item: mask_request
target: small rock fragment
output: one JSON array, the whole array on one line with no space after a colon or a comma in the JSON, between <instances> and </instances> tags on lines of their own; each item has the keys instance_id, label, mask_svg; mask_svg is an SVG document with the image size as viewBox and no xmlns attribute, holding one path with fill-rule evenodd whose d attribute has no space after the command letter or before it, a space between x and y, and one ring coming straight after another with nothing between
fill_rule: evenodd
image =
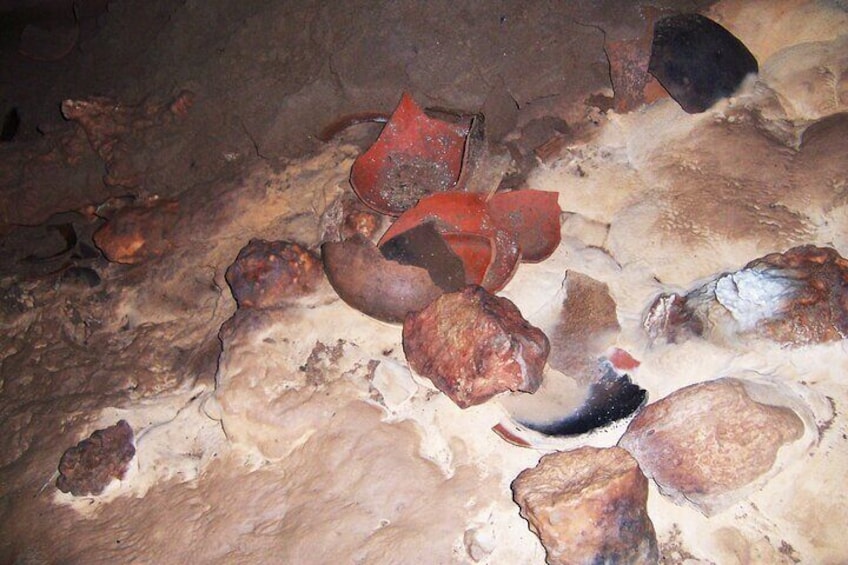
<instances>
[{"instance_id":1,"label":"small rock fragment","mask_svg":"<svg viewBox=\"0 0 848 565\"><path fill-rule=\"evenodd\" d=\"M414 371L432 381L437 388L446 394L461 408L479 404L504 391L534 392L541 384L543 370L550 348L548 339L542 331L528 323L514 304L507 299L495 296L478 286L470 285L458 292L444 294L420 312L408 314L404 322L403 344L407 360Z\"/></svg>"},{"instance_id":2,"label":"small rock fragment","mask_svg":"<svg viewBox=\"0 0 848 565\"><path fill-rule=\"evenodd\" d=\"M616 447L603 449L584 447L573 451L552 453L541 458L537 466L521 472L512 484L514 499L520 507L520 513L529 523L531 530L538 535L546 551L548 564L643 563L658 563L658 550L655 530L646 510L648 482L634 459L623 449Z\"/></svg>"},{"instance_id":3,"label":"small rock fragment","mask_svg":"<svg viewBox=\"0 0 848 565\"><path fill-rule=\"evenodd\" d=\"M179 205L177 201L153 199L145 204L118 209L93 236L93 241L109 261L125 264L136 264L161 256L172 247L168 237L177 220Z\"/></svg>"},{"instance_id":4,"label":"small rock fragment","mask_svg":"<svg viewBox=\"0 0 848 565\"><path fill-rule=\"evenodd\" d=\"M718 23L698 14L682 14L662 18L655 23L651 56L648 69L687 113L702 113L721 98L732 95L747 75L759 72L757 61L743 43Z\"/></svg>"},{"instance_id":5,"label":"small rock fragment","mask_svg":"<svg viewBox=\"0 0 848 565\"><path fill-rule=\"evenodd\" d=\"M752 261L739 271L724 274L682 296L674 294L665 294L658 297L646 314L643 325L651 338L675 342L692 335L700 335L717 342L734 340L739 337L755 335L786 345L794 346L842 340L848 336L848 261L833 249L808 245L793 248L783 253L774 253Z\"/></svg>"},{"instance_id":6,"label":"small rock fragment","mask_svg":"<svg viewBox=\"0 0 848 565\"><path fill-rule=\"evenodd\" d=\"M778 451L783 446L801 438L805 429L803 421L791 408L764 404L755 400L746 388L746 382L735 378L723 378L686 387L644 408L630 424L619 444L633 455L647 476L655 480L662 492L680 504L687 500L708 516L734 503L745 494L743 489L770 471L775 463Z\"/></svg>"},{"instance_id":7,"label":"small rock fragment","mask_svg":"<svg viewBox=\"0 0 848 565\"><path fill-rule=\"evenodd\" d=\"M56 482L57 488L63 492L69 492L75 496L99 495L113 479L123 479L135 452L133 430L125 420L121 420L113 426L93 432L89 438L81 441L75 446L65 451L59 463L59 476Z\"/></svg>"},{"instance_id":8,"label":"small rock fragment","mask_svg":"<svg viewBox=\"0 0 848 565\"><path fill-rule=\"evenodd\" d=\"M279 306L288 300L311 293L320 281L323 269L320 260L313 254L296 243L281 241L269 241L253 238L239 253L235 261L227 270L226 279L240 308L265 308Z\"/></svg>"}]
</instances>

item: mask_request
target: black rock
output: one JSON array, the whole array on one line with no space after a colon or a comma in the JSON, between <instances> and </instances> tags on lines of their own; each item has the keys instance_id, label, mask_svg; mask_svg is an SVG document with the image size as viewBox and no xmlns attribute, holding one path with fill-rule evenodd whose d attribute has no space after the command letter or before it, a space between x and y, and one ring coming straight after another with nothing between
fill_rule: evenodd
<instances>
[{"instance_id":1,"label":"black rock","mask_svg":"<svg viewBox=\"0 0 848 565\"><path fill-rule=\"evenodd\" d=\"M698 14L682 14L659 19L655 25L649 71L687 113L701 113L720 99L730 95L737 89L748 74L759 72L757 61L743 43L718 23Z\"/></svg>"}]
</instances>

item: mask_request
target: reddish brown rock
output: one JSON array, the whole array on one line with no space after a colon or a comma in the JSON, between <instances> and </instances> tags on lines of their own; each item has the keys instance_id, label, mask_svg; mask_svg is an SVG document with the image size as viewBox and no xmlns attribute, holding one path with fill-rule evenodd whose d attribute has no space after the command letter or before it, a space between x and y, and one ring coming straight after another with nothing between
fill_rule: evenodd
<instances>
[{"instance_id":1,"label":"reddish brown rock","mask_svg":"<svg viewBox=\"0 0 848 565\"><path fill-rule=\"evenodd\" d=\"M768 473L774 466L779 448L803 437L805 427L802 419L789 407L764 404L755 400L746 389L747 382L733 378L723 378L686 387L644 408L631 423L618 444L634 456L647 476L655 480L661 491L679 503L688 500L705 514L709 515L735 502L745 494L744 489Z\"/></svg>"},{"instance_id":2,"label":"reddish brown rock","mask_svg":"<svg viewBox=\"0 0 848 565\"><path fill-rule=\"evenodd\" d=\"M584 447L573 451L553 453L542 457L537 466L521 472L512 484L513 495L532 531L538 535L546 551L548 564L655 563L659 560L655 530L646 510L648 482L635 461L625 450L616 447L603 449Z\"/></svg>"},{"instance_id":3,"label":"reddish brown rock","mask_svg":"<svg viewBox=\"0 0 848 565\"><path fill-rule=\"evenodd\" d=\"M133 443L133 430L125 420L121 420L113 426L93 432L90 437L65 451L59 463L59 476L56 482L57 488L63 492L69 492L75 496L99 495L113 479L123 479L131 461L135 454L135 447Z\"/></svg>"},{"instance_id":4,"label":"reddish brown rock","mask_svg":"<svg viewBox=\"0 0 848 565\"><path fill-rule=\"evenodd\" d=\"M315 289L322 276L323 268L319 258L296 243L253 239L240 251L235 261L227 270L226 279L240 308L263 308L279 306L288 300L309 294Z\"/></svg>"},{"instance_id":5,"label":"reddish brown rock","mask_svg":"<svg viewBox=\"0 0 848 565\"><path fill-rule=\"evenodd\" d=\"M508 300L491 294L481 287L471 285L458 292L444 294L420 312L408 314L404 322L403 344L407 360L414 371L432 381L437 388L446 394L461 408L479 404L504 391L535 392L541 383L543 369L550 350L549 341L542 331L528 323L514 304Z\"/></svg>"},{"instance_id":6,"label":"reddish brown rock","mask_svg":"<svg viewBox=\"0 0 848 565\"><path fill-rule=\"evenodd\" d=\"M743 336L755 335L786 345L800 345L841 340L848 336L848 261L833 249L806 245L793 248L783 253L774 253L752 261L738 271L721 275L684 295L666 294L658 297L648 311L643 324L651 338L675 342L694 334L716 341Z\"/></svg>"},{"instance_id":7,"label":"reddish brown rock","mask_svg":"<svg viewBox=\"0 0 848 565\"><path fill-rule=\"evenodd\" d=\"M170 233L176 224L179 208L178 202L171 200L152 199L145 204L118 209L93 236L93 241L109 261L126 264L135 264L161 256L171 248Z\"/></svg>"}]
</instances>

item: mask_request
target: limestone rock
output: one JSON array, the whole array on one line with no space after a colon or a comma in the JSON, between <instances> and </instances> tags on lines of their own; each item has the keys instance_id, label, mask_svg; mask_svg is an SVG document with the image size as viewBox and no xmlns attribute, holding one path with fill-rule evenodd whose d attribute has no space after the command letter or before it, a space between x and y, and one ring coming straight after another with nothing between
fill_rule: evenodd
<instances>
[{"instance_id":1,"label":"limestone rock","mask_svg":"<svg viewBox=\"0 0 848 565\"><path fill-rule=\"evenodd\" d=\"M689 501L708 516L734 503L747 494L746 490L773 469L780 448L801 438L805 429L804 422L792 408L761 403L749 391L750 384L735 378L722 378L716 380L688 386L648 406L634 418L618 444L633 455L646 475L656 481L661 491L679 503Z\"/></svg>"},{"instance_id":2,"label":"limestone rock","mask_svg":"<svg viewBox=\"0 0 848 565\"><path fill-rule=\"evenodd\" d=\"M403 331L403 345L409 365L420 375L430 379L437 388L446 394L461 408L479 404L499 393L507 391L535 392L541 383L543 369L550 350L549 340L542 331L528 323L514 304L508 300L491 294L481 287L470 285L461 291L442 295L422 311L406 315Z\"/></svg>"},{"instance_id":3,"label":"limestone rock","mask_svg":"<svg viewBox=\"0 0 848 565\"><path fill-rule=\"evenodd\" d=\"M240 251L235 261L227 270L226 279L239 306L243 308L262 308L278 306L293 298L311 293L316 287L322 276L323 268L319 259L313 254L296 243L281 241L270 241L253 239Z\"/></svg>"},{"instance_id":4,"label":"limestone rock","mask_svg":"<svg viewBox=\"0 0 848 565\"><path fill-rule=\"evenodd\" d=\"M835 249L806 245L793 248L783 253L773 253L752 261L739 271L723 274L682 296L675 294L665 294L657 297L642 323L651 338L675 342L692 335L702 335L712 341L734 340L739 337L755 335L786 345L800 345L841 340L848 336L848 263Z\"/></svg>"},{"instance_id":5,"label":"limestone rock","mask_svg":"<svg viewBox=\"0 0 848 565\"><path fill-rule=\"evenodd\" d=\"M59 476L55 484L59 490L79 496L100 494L114 477L122 480L136 451L133 442L133 430L125 420L121 420L113 426L93 432L90 437L65 451L59 464Z\"/></svg>"},{"instance_id":6,"label":"limestone rock","mask_svg":"<svg viewBox=\"0 0 848 565\"><path fill-rule=\"evenodd\" d=\"M584 447L573 451L552 453L541 458L537 466L521 472L512 484L514 497L530 527L540 538L546 550L548 564L641 563L657 563L658 551L655 531L646 509L648 482L634 459L623 449L616 447L603 449Z\"/></svg>"}]
</instances>

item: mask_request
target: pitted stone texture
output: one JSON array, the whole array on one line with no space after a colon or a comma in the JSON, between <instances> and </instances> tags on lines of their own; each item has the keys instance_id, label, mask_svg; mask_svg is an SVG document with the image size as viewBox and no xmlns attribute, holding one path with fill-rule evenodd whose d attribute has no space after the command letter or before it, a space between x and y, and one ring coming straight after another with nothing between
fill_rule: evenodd
<instances>
[{"instance_id":1,"label":"pitted stone texture","mask_svg":"<svg viewBox=\"0 0 848 565\"><path fill-rule=\"evenodd\" d=\"M603 449L584 447L573 451L553 453L542 457L537 466L522 472L512 484L514 497L530 527L540 538L547 552L547 562L552 565L561 564L627 563L632 564L657 563L658 557L656 534L646 509L648 482L635 461L625 450L617 447Z\"/></svg>"},{"instance_id":2,"label":"pitted stone texture","mask_svg":"<svg viewBox=\"0 0 848 565\"><path fill-rule=\"evenodd\" d=\"M507 299L495 296L478 286L471 285L459 292L444 294L420 312L409 314L404 322L403 345L409 365L420 375L430 379L437 388L446 394L461 408L479 404L499 393L507 391L535 392L541 383L542 372L550 350L549 340L542 331L528 323L514 304Z\"/></svg>"},{"instance_id":3,"label":"pitted stone texture","mask_svg":"<svg viewBox=\"0 0 848 565\"><path fill-rule=\"evenodd\" d=\"M731 340L739 336L756 335L782 344L796 346L842 340L848 336L848 261L832 248L805 245L793 248L783 253L774 253L752 261L738 271L721 275L685 295L665 294L656 299L645 316L644 327L651 338L675 342L692 335L701 335L713 341Z\"/></svg>"},{"instance_id":4,"label":"pitted stone texture","mask_svg":"<svg viewBox=\"0 0 848 565\"><path fill-rule=\"evenodd\" d=\"M263 308L279 306L294 298L306 295L314 291L322 277L323 268L319 259L313 254L296 243L281 241L269 241L253 239L240 251L235 261L227 270L226 279L239 306L243 308Z\"/></svg>"},{"instance_id":5,"label":"pitted stone texture","mask_svg":"<svg viewBox=\"0 0 848 565\"><path fill-rule=\"evenodd\" d=\"M746 494L745 489L773 470L780 448L802 438L805 430L804 421L789 407L764 404L754 399L747 389L744 381L734 378L723 378L686 387L646 407L631 423L618 444L634 456L647 476L655 480L662 492L678 503L689 501L708 517L736 502Z\"/></svg>"},{"instance_id":6,"label":"pitted stone texture","mask_svg":"<svg viewBox=\"0 0 848 565\"><path fill-rule=\"evenodd\" d=\"M135 453L133 442L133 430L125 420L121 420L113 426L93 432L90 437L65 451L59 465L59 476L56 482L57 488L64 492L69 492L75 496L99 495L114 478L122 480Z\"/></svg>"}]
</instances>

